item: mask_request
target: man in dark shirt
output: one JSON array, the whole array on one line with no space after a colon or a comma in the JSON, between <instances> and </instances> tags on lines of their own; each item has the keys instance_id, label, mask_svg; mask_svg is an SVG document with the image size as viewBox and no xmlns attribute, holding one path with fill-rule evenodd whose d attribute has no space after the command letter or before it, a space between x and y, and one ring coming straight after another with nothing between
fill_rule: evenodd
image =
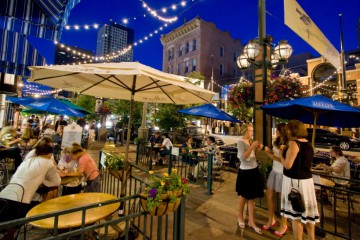
<instances>
[{"instance_id":1,"label":"man in dark shirt","mask_svg":"<svg viewBox=\"0 0 360 240\"><path fill-rule=\"evenodd\" d=\"M60 115L60 118L56 121L55 126L55 133L58 129L58 128L60 125L67 126L68 124L66 120L64 120L64 116L62 115Z\"/></svg>"}]
</instances>

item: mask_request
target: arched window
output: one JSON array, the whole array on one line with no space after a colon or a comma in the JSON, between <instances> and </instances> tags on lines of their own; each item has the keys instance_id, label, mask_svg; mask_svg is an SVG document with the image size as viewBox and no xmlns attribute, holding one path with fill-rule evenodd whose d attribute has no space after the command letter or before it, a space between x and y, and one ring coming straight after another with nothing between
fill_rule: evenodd
<instances>
[{"instance_id":1,"label":"arched window","mask_svg":"<svg viewBox=\"0 0 360 240\"><path fill-rule=\"evenodd\" d=\"M336 70L331 64L327 63L320 65L314 70L312 75L313 83L313 90L314 94L321 94L327 97L332 98L332 95L337 92L337 77Z\"/></svg>"}]
</instances>

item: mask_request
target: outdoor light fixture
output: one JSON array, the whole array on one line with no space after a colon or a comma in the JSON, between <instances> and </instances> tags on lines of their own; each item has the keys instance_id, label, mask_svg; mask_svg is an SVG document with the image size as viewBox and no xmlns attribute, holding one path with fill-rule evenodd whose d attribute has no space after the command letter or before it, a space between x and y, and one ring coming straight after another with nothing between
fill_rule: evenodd
<instances>
[{"instance_id":1,"label":"outdoor light fixture","mask_svg":"<svg viewBox=\"0 0 360 240\"><path fill-rule=\"evenodd\" d=\"M283 40L279 42L278 46L276 46L274 50L275 54L279 56L279 60L284 61L286 61L291 55L293 51L293 48L288 44L287 40Z\"/></svg>"},{"instance_id":2,"label":"outdoor light fixture","mask_svg":"<svg viewBox=\"0 0 360 240\"><path fill-rule=\"evenodd\" d=\"M260 54L261 48L258 43L258 40L250 40L248 44L244 47L243 54L240 55L237 60L237 65L238 65L240 69L244 69L248 68L251 64L253 64L258 67L260 67L262 63L255 62L255 58ZM285 39L279 42L279 44L273 50L272 48L270 59L267 63L267 67L271 67L270 66L275 69L278 64L284 64L288 59L291 55L293 51L293 49L288 43ZM272 37L271 36L267 36L266 41L267 39L267 42L271 41Z\"/></svg>"},{"instance_id":3,"label":"outdoor light fixture","mask_svg":"<svg viewBox=\"0 0 360 240\"><path fill-rule=\"evenodd\" d=\"M241 69L245 69L249 67L251 64L248 60L248 58L244 55L246 54L241 54L237 59L237 64Z\"/></svg>"},{"instance_id":4,"label":"outdoor light fixture","mask_svg":"<svg viewBox=\"0 0 360 240\"><path fill-rule=\"evenodd\" d=\"M257 57L260 52L260 47L257 41L258 40L250 40L249 42L244 48L243 52L246 58L253 61Z\"/></svg>"}]
</instances>

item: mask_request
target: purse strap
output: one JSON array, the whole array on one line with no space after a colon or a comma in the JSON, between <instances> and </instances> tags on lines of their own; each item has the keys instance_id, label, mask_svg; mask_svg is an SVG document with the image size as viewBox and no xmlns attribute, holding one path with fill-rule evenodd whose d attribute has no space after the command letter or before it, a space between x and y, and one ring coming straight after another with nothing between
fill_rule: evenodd
<instances>
[{"instance_id":1,"label":"purse strap","mask_svg":"<svg viewBox=\"0 0 360 240\"><path fill-rule=\"evenodd\" d=\"M297 144L299 149L298 156L299 163L298 172L298 177L300 177L300 168L301 162L300 145L298 141L296 139L295 141ZM291 187L293 187L292 178L291 180ZM299 182L300 178L298 178L298 189L299 187Z\"/></svg>"}]
</instances>

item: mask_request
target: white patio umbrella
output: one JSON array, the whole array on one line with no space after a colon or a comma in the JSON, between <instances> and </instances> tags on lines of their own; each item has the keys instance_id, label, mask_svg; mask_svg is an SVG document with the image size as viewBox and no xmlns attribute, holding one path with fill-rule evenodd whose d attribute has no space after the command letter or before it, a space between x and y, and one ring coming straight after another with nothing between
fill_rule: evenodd
<instances>
[{"instance_id":1,"label":"white patio umbrella","mask_svg":"<svg viewBox=\"0 0 360 240\"><path fill-rule=\"evenodd\" d=\"M133 101L160 103L172 103L180 105L211 102L214 92L209 91L186 82L184 77L176 75L165 73L137 62L124 62L120 63L101 63L93 64L71 65L37 66L29 67L31 71L31 77L29 81L35 82L55 88L98 97L130 100L130 108L129 129L127 133L127 139L130 140ZM126 159L128 159L129 140L126 144Z\"/></svg>"}]
</instances>

